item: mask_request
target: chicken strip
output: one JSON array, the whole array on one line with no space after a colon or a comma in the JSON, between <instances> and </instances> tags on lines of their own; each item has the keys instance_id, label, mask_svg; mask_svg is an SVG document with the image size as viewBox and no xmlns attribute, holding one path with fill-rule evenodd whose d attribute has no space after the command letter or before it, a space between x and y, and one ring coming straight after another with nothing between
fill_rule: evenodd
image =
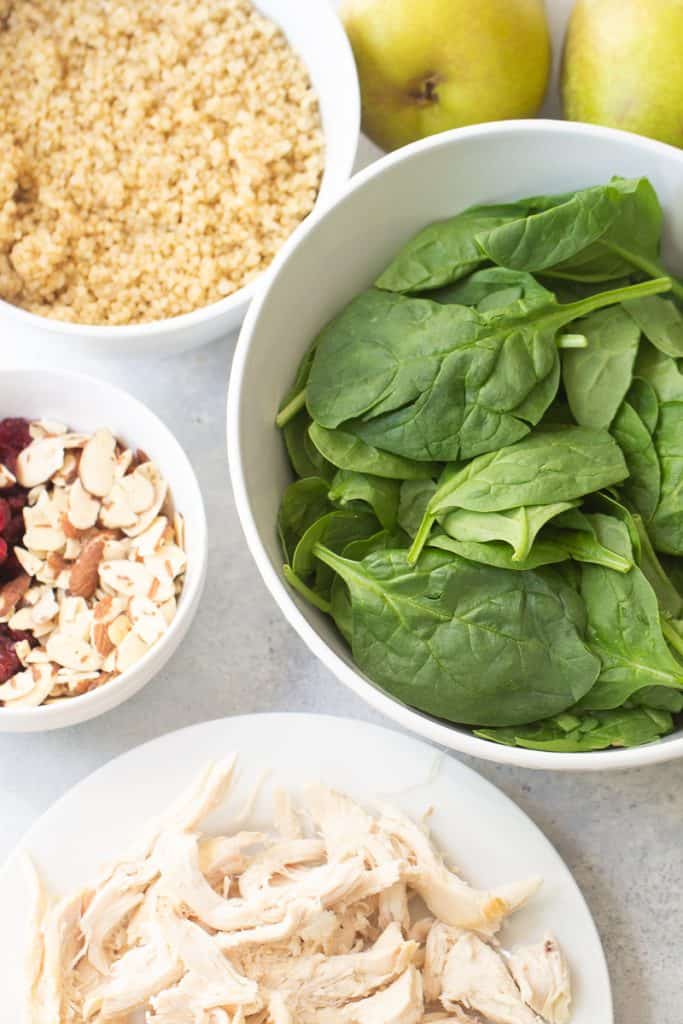
<instances>
[{"instance_id":1,"label":"chicken strip","mask_svg":"<svg viewBox=\"0 0 683 1024\"><path fill-rule=\"evenodd\" d=\"M455 1011L459 1004L468 1009L473 1009L493 1024L542 1024L535 1013L526 1006L514 981L498 953L474 934L468 933L458 939L448 955L442 977L441 1002L446 1010Z\"/></svg>"},{"instance_id":2,"label":"chicken strip","mask_svg":"<svg viewBox=\"0 0 683 1024\"><path fill-rule=\"evenodd\" d=\"M519 988L524 1002L551 1024L567 1024L571 1014L571 984L568 965L560 947L552 935L547 935L542 942L532 946L519 948L513 951L508 960L509 969Z\"/></svg>"}]
</instances>

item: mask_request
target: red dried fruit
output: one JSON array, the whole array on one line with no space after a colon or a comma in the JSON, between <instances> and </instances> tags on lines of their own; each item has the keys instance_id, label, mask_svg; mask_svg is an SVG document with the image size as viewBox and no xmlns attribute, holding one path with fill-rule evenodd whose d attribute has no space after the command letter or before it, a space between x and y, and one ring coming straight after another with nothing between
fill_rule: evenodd
<instances>
[{"instance_id":1,"label":"red dried fruit","mask_svg":"<svg viewBox=\"0 0 683 1024\"><path fill-rule=\"evenodd\" d=\"M3 534L10 522L12 513L9 503L4 499L0 497L0 534Z\"/></svg>"},{"instance_id":2,"label":"red dried fruit","mask_svg":"<svg viewBox=\"0 0 683 1024\"><path fill-rule=\"evenodd\" d=\"M0 684L5 682L21 670L21 664L17 656L15 648L15 644L6 625L2 624L0 627Z\"/></svg>"},{"instance_id":3,"label":"red dried fruit","mask_svg":"<svg viewBox=\"0 0 683 1024\"><path fill-rule=\"evenodd\" d=\"M5 418L0 421L0 446L6 447L13 450L17 454L24 448L30 444L31 440L29 429L29 421L23 418L18 418Z\"/></svg>"},{"instance_id":4,"label":"red dried fruit","mask_svg":"<svg viewBox=\"0 0 683 1024\"><path fill-rule=\"evenodd\" d=\"M8 554L8 546L7 542L4 538L0 538L0 563L4 563L7 558Z\"/></svg>"}]
</instances>

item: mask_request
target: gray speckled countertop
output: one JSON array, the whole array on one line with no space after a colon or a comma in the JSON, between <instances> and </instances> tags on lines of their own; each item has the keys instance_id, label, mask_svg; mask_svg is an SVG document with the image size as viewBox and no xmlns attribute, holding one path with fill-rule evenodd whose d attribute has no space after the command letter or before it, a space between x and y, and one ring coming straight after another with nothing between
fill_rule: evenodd
<instances>
[{"instance_id":1,"label":"gray speckled countertop","mask_svg":"<svg viewBox=\"0 0 683 1024\"><path fill-rule=\"evenodd\" d=\"M225 391L234 338L191 353L161 361L80 364L82 369L108 377L140 397L171 426L193 461L206 500L211 542L208 582L202 604L184 647L161 675L132 700L103 717L68 730L25 736L0 735L0 862L34 819L70 786L113 757L160 734L207 719L242 713L282 710L318 711L380 721L379 717L343 687L314 659L284 620L265 589L243 541L229 485L224 444ZM548 774L472 761L468 762L513 798L547 834L576 876L595 917L606 949L614 991L616 1024L682 1024L683 898L683 761L642 770L598 775ZM569 1L559 0L552 9L557 34ZM364 144L360 162L366 162L375 154ZM10 339L0 338L4 358L11 347Z\"/></svg>"}]
</instances>

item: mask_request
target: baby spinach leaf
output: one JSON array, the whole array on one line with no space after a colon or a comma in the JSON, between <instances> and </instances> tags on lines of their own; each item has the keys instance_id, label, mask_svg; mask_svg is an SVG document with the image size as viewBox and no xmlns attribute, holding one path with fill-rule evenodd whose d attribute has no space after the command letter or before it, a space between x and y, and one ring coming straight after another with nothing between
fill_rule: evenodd
<instances>
[{"instance_id":1,"label":"baby spinach leaf","mask_svg":"<svg viewBox=\"0 0 683 1024\"><path fill-rule=\"evenodd\" d=\"M475 730L475 735L499 743L531 749L571 753L605 749L611 747L631 747L655 741L673 729L673 719L664 712L651 712L646 709L631 709L621 708L614 711L598 711L579 717L571 715L557 716L524 726ZM577 723L573 728L567 729L561 719L568 719L567 724Z\"/></svg>"},{"instance_id":2,"label":"baby spinach leaf","mask_svg":"<svg viewBox=\"0 0 683 1024\"><path fill-rule=\"evenodd\" d=\"M423 229L406 244L376 281L376 287L393 292L413 292L437 288L462 278L484 262L484 257L476 241L478 233L520 215L520 207L516 204L472 208L446 220L434 223Z\"/></svg>"},{"instance_id":3,"label":"baby spinach leaf","mask_svg":"<svg viewBox=\"0 0 683 1024\"><path fill-rule=\"evenodd\" d=\"M408 480L401 484L398 514L398 523L410 537L414 536L418 529L426 508L437 487L437 483L432 480Z\"/></svg>"},{"instance_id":4,"label":"baby spinach leaf","mask_svg":"<svg viewBox=\"0 0 683 1024\"><path fill-rule=\"evenodd\" d=\"M485 512L501 511L525 505L539 505L570 501L589 493L623 480L628 472L619 447L608 432L579 427L534 432L522 441L474 459L440 485L430 502L410 551L411 562L417 559L435 518L453 509L460 508Z\"/></svg>"},{"instance_id":5,"label":"baby spinach leaf","mask_svg":"<svg viewBox=\"0 0 683 1024\"><path fill-rule=\"evenodd\" d=\"M582 563L590 563L606 567L616 572L627 573L634 565L631 555L623 553L623 545L618 541L604 544L596 533L580 530L567 530L551 528L543 532L540 539L547 543L553 543L565 552L565 556ZM615 520L615 525L623 530L628 543L628 536L625 528Z\"/></svg>"},{"instance_id":6,"label":"baby spinach leaf","mask_svg":"<svg viewBox=\"0 0 683 1024\"><path fill-rule=\"evenodd\" d=\"M624 179L615 177L607 185L588 188L575 193L562 202L540 212L493 228L478 237L484 253L495 263L520 270L549 272L578 280L595 281L617 278L638 269L653 277L661 276L658 259L662 214L656 194L647 179Z\"/></svg>"},{"instance_id":7,"label":"baby spinach leaf","mask_svg":"<svg viewBox=\"0 0 683 1024\"><path fill-rule=\"evenodd\" d=\"M281 428L295 418L305 405L305 392L314 356L315 342L304 355L298 367L294 383L281 402L276 419L276 425Z\"/></svg>"},{"instance_id":8,"label":"baby spinach leaf","mask_svg":"<svg viewBox=\"0 0 683 1024\"><path fill-rule=\"evenodd\" d=\"M285 563L283 566L283 575L288 584L310 603L321 611L327 614L332 614L332 609L331 602L319 593L312 587L308 586L293 570L289 564Z\"/></svg>"},{"instance_id":9,"label":"baby spinach leaf","mask_svg":"<svg viewBox=\"0 0 683 1024\"><path fill-rule=\"evenodd\" d=\"M310 439L308 431L312 421L306 410L302 409L299 413L290 419L283 427L283 435L290 463L294 471L300 478L311 477L317 477L330 480L334 473L334 468L317 450Z\"/></svg>"},{"instance_id":10,"label":"baby spinach leaf","mask_svg":"<svg viewBox=\"0 0 683 1024\"><path fill-rule=\"evenodd\" d=\"M436 301L443 303L473 306L481 313L488 313L522 301L527 309L552 303L555 299L553 292L544 287L529 273L496 266L477 271L465 279L432 292L429 297Z\"/></svg>"},{"instance_id":11,"label":"baby spinach leaf","mask_svg":"<svg viewBox=\"0 0 683 1024\"><path fill-rule=\"evenodd\" d=\"M620 491L624 498L648 521L653 517L657 508L660 494L661 476L659 460L651 435L642 420L628 402L623 402L612 424L611 431L623 453L630 476L621 484Z\"/></svg>"},{"instance_id":12,"label":"baby spinach leaf","mask_svg":"<svg viewBox=\"0 0 683 1024\"><path fill-rule=\"evenodd\" d=\"M333 508L328 496L328 483L319 477L310 477L292 483L284 492L278 513L277 526L278 533L285 558L289 561L292 557L297 544L308 528L318 519Z\"/></svg>"},{"instance_id":13,"label":"baby spinach leaf","mask_svg":"<svg viewBox=\"0 0 683 1024\"><path fill-rule=\"evenodd\" d=\"M574 506L575 502L559 502L552 504L520 507L501 512L475 512L465 509L457 509L448 513L440 519L440 524L445 533L456 540L482 542L501 540L511 546L513 561L524 560L529 553L539 530L554 517Z\"/></svg>"},{"instance_id":14,"label":"baby spinach leaf","mask_svg":"<svg viewBox=\"0 0 683 1024\"><path fill-rule=\"evenodd\" d=\"M359 512L348 510L335 510L320 517L308 527L296 546L291 564L292 569L297 576L304 578L316 570L317 563L313 552L316 544L323 543L333 551L341 551L352 541L370 537L378 531L379 523L374 514L367 512Z\"/></svg>"},{"instance_id":15,"label":"baby spinach leaf","mask_svg":"<svg viewBox=\"0 0 683 1024\"><path fill-rule=\"evenodd\" d=\"M407 539L400 530L396 531L382 530L367 538L350 542L343 550L342 554L345 559L360 560L373 552L402 547ZM351 647L352 639L352 608L348 588L341 576L335 574L332 584L330 602L331 613L337 627L346 641Z\"/></svg>"},{"instance_id":16,"label":"baby spinach leaf","mask_svg":"<svg viewBox=\"0 0 683 1024\"><path fill-rule=\"evenodd\" d=\"M452 461L482 453L521 438L537 423L555 397L559 380L558 333L568 322L630 295L654 293L668 286L668 278L600 294L566 306L552 304L527 311L509 307L497 313L479 314L468 306L449 306L377 292L358 297L323 333L318 344L307 389L309 411L318 423L331 429L354 417L362 417L346 427L369 444L412 459ZM352 327L360 317L362 330Z\"/></svg>"},{"instance_id":17,"label":"baby spinach leaf","mask_svg":"<svg viewBox=\"0 0 683 1024\"><path fill-rule=\"evenodd\" d=\"M673 357L683 357L683 313L673 300L658 295L624 302L624 309L643 333L651 344L664 353Z\"/></svg>"},{"instance_id":18,"label":"baby spinach leaf","mask_svg":"<svg viewBox=\"0 0 683 1024\"><path fill-rule=\"evenodd\" d=\"M683 666L672 655L663 636L657 599L654 591L639 568L635 567L624 575L596 565L583 565L581 591L588 618L587 636L590 647L600 658L602 667L599 680L580 703L582 709L615 709L645 686L663 686L683 690Z\"/></svg>"},{"instance_id":19,"label":"baby spinach leaf","mask_svg":"<svg viewBox=\"0 0 683 1024\"><path fill-rule=\"evenodd\" d=\"M662 555L660 560L663 569L678 593L683 594L683 558L672 556ZM683 617L678 615L675 617Z\"/></svg>"},{"instance_id":20,"label":"baby spinach leaf","mask_svg":"<svg viewBox=\"0 0 683 1024\"><path fill-rule=\"evenodd\" d=\"M428 550L414 569L407 561L405 550L373 553L358 563L339 556L318 544L314 553L343 578L349 589L352 608L352 648L355 661L373 680L398 699L446 720L479 725L514 725L563 711L587 692L597 675L599 663L583 642L584 612L577 594L558 577L548 580L540 573L512 573L473 563L442 551Z\"/></svg>"},{"instance_id":21,"label":"baby spinach leaf","mask_svg":"<svg viewBox=\"0 0 683 1024\"><path fill-rule=\"evenodd\" d=\"M656 594L660 609L667 615L675 619L683 618L683 597L677 586L675 577L671 578L667 571L672 560L666 559L666 568L658 557L651 542L645 525L640 515L633 516L640 539L640 551L638 562L640 568ZM683 573L678 581L683 585Z\"/></svg>"},{"instance_id":22,"label":"baby spinach leaf","mask_svg":"<svg viewBox=\"0 0 683 1024\"><path fill-rule=\"evenodd\" d=\"M562 379L571 411L577 423L582 426L608 428L631 384L633 368L638 349L640 330L620 305L595 312L573 324L573 329L587 337L588 345L583 349L568 349L562 352Z\"/></svg>"},{"instance_id":23,"label":"baby spinach leaf","mask_svg":"<svg viewBox=\"0 0 683 1024\"><path fill-rule=\"evenodd\" d=\"M627 401L640 417L650 434L653 435L657 426L659 414L659 404L655 390L646 380L640 377L634 377L627 395Z\"/></svg>"},{"instance_id":24,"label":"baby spinach leaf","mask_svg":"<svg viewBox=\"0 0 683 1024\"><path fill-rule=\"evenodd\" d=\"M395 480L347 470L338 470L332 480L328 497L336 504L347 505L354 502L363 502L370 507L384 529L390 530L394 528L397 521L400 487L400 483Z\"/></svg>"},{"instance_id":25,"label":"baby spinach leaf","mask_svg":"<svg viewBox=\"0 0 683 1024\"><path fill-rule=\"evenodd\" d=\"M556 564L564 561L569 557L563 545L549 539L539 538L525 557L517 560L509 544L496 540L484 542L466 540L462 541L453 538L444 533L437 533L430 536L427 547L452 552L471 561L507 570L522 571L531 570L543 566Z\"/></svg>"},{"instance_id":26,"label":"baby spinach leaf","mask_svg":"<svg viewBox=\"0 0 683 1024\"><path fill-rule=\"evenodd\" d=\"M679 555L683 554L683 402L665 402L661 405L658 426L653 438L661 469L661 484L658 504L648 526L649 533L656 549L667 554Z\"/></svg>"},{"instance_id":27,"label":"baby spinach leaf","mask_svg":"<svg viewBox=\"0 0 683 1024\"><path fill-rule=\"evenodd\" d=\"M386 452L373 447L352 434L342 430L329 430L314 422L309 429L309 435L316 449L333 465L340 469L369 474L389 479L407 480L412 479L428 479L437 474L439 468L433 463L419 462Z\"/></svg>"}]
</instances>

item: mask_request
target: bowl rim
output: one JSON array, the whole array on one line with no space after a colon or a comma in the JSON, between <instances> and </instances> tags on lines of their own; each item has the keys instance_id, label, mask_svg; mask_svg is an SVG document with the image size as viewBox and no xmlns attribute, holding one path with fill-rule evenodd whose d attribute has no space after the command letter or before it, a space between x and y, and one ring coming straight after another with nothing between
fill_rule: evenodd
<instances>
[{"instance_id":1,"label":"bowl rim","mask_svg":"<svg viewBox=\"0 0 683 1024\"><path fill-rule=\"evenodd\" d=\"M367 184L395 166L419 157L424 151L461 144L481 136L497 135L501 140L525 133L551 136L580 136L626 142L636 148L647 150L679 163L683 173L683 151L667 144L628 132L590 124L548 119L522 119L487 123L455 129L425 138L387 154L354 176L330 206L313 220L304 222L284 245L271 265L267 282L248 310L239 335L230 372L226 414L228 460L232 486L239 518L250 552L269 591L287 620L323 665L363 700L407 730L418 734L443 747L486 760L533 769L568 771L603 771L646 766L683 757L683 731L667 740L630 748L619 748L583 753L565 753L530 750L496 744L431 717L396 700L349 665L331 648L296 605L284 581L272 566L255 523L245 479L240 440L240 420L243 397L243 378L246 361L262 310L268 301L273 284L281 268L335 209Z\"/></svg>"},{"instance_id":2,"label":"bowl rim","mask_svg":"<svg viewBox=\"0 0 683 1024\"><path fill-rule=\"evenodd\" d=\"M18 323L34 329L88 340L92 346L105 345L113 340L125 341L136 340L143 342L163 334L173 335L238 311L249 304L268 279L279 249L271 263L246 285L227 296L194 310L163 319L135 324L113 325L78 323L56 319L31 312L0 298L0 322ZM351 176L357 153L360 134L361 108L360 89L355 61L349 40L341 22L329 0L317 0L315 16L327 19L331 32L335 33L338 59L339 90L344 92L351 109L350 125L352 130L344 137L344 157L332 164L328 160L328 133L322 125L325 144L325 158L321 184L312 209L294 230L293 234L310 219L318 216L332 203ZM279 28L287 35L285 24L277 22Z\"/></svg>"},{"instance_id":3,"label":"bowl rim","mask_svg":"<svg viewBox=\"0 0 683 1024\"><path fill-rule=\"evenodd\" d=\"M22 731L30 726L34 731L44 731L96 717L133 696L136 690L111 703L113 690L127 686L136 675L143 675L153 662L162 659L139 688L143 687L155 677L165 663L164 650L170 646L169 657L188 628L194 616L205 582L208 557L208 530L205 506L201 489L190 459L171 430L147 405L124 389L98 377L76 371L46 368L42 373L58 382L62 382L64 389L85 389L94 387L108 391L128 408L136 409L153 422L165 439L176 463L182 465L191 484L184 492L190 492L189 503L196 504L197 522L194 533L197 546L196 567L189 585L185 579L175 616L165 633L143 656L128 669L103 686L89 692L57 701L50 705L15 709L3 707L0 711L0 733ZM29 367L18 366L0 369L0 381L18 374L28 374L35 372ZM100 702L104 705L100 710L95 710Z\"/></svg>"}]
</instances>

